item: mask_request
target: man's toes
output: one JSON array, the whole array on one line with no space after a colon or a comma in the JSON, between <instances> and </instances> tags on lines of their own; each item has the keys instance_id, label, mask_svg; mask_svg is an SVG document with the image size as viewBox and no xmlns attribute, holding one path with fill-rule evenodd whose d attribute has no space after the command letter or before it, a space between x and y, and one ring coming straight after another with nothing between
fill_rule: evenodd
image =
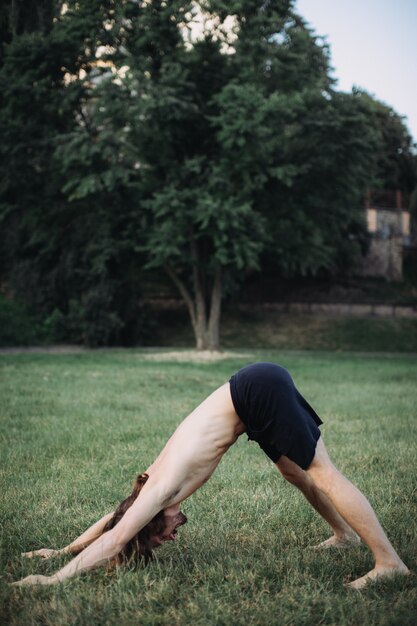
<instances>
[{"instance_id":1,"label":"man's toes","mask_svg":"<svg viewBox=\"0 0 417 626\"><path fill-rule=\"evenodd\" d=\"M345 584L346 587L350 589L359 590L363 589L371 583L375 582L396 576L401 575L408 575L411 573L403 563L402 566L393 568L375 568L369 572L365 575L349 583Z\"/></svg>"}]
</instances>

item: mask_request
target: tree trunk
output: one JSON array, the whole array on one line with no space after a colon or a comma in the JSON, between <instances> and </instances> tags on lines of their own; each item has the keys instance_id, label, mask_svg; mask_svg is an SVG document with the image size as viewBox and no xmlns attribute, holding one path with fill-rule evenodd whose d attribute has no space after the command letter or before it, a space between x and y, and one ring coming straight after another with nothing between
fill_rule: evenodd
<instances>
[{"instance_id":1,"label":"tree trunk","mask_svg":"<svg viewBox=\"0 0 417 626\"><path fill-rule=\"evenodd\" d=\"M174 282L182 296L188 308L194 334L197 350L206 350L208 346L207 340L208 332L207 319L204 298L201 286L194 276L194 298L183 281L172 267L166 265L164 268L168 275Z\"/></svg>"},{"instance_id":2,"label":"tree trunk","mask_svg":"<svg viewBox=\"0 0 417 626\"><path fill-rule=\"evenodd\" d=\"M196 344L196 349L200 351L208 349L207 336L207 326L204 319L194 328L194 332Z\"/></svg>"},{"instance_id":3,"label":"tree trunk","mask_svg":"<svg viewBox=\"0 0 417 626\"><path fill-rule=\"evenodd\" d=\"M190 240L190 244L191 258L193 263L192 276L193 289L194 293L195 319L194 331L196 342L196 350L207 350L207 318L205 297L204 288L201 276L200 267L200 256L197 241L195 240L193 231L191 229Z\"/></svg>"},{"instance_id":4,"label":"tree trunk","mask_svg":"<svg viewBox=\"0 0 417 626\"><path fill-rule=\"evenodd\" d=\"M210 297L210 312L208 316L206 304L206 300L200 275L196 266L193 273L193 293L190 292L184 282L170 266L165 266L165 270L176 285L180 292L187 306L190 316L194 334L197 350L219 350L220 344L220 321L222 289L222 271L219 267L215 274Z\"/></svg>"},{"instance_id":5,"label":"tree trunk","mask_svg":"<svg viewBox=\"0 0 417 626\"><path fill-rule=\"evenodd\" d=\"M196 320L194 328L194 332L196 341L196 350L206 350L208 346L207 339L208 339L207 334L207 317L204 293L199 275L196 273L194 280L194 303L196 315Z\"/></svg>"},{"instance_id":6,"label":"tree trunk","mask_svg":"<svg viewBox=\"0 0 417 626\"><path fill-rule=\"evenodd\" d=\"M215 275L211 294L210 313L208 324L208 350L219 350L220 344L220 322L221 308L222 286L222 272L221 268L218 268Z\"/></svg>"}]
</instances>

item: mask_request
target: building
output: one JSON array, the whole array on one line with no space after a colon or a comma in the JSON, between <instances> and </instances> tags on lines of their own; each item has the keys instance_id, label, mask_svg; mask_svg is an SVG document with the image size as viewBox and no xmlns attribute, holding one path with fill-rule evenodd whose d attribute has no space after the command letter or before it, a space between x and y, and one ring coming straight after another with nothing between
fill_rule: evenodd
<instances>
[{"instance_id":1,"label":"building","mask_svg":"<svg viewBox=\"0 0 417 626\"><path fill-rule=\"evenodd\" d=\"M403 277L403 258L404 248L410 246L410 213L408 207L408 198L400 191L383 191L368 192L365 205L368 230L371 236L371 244L367 255L364 260L361 273L366 276L383 277L390 281L401 281Z\"/></svg>"}]
</instances>

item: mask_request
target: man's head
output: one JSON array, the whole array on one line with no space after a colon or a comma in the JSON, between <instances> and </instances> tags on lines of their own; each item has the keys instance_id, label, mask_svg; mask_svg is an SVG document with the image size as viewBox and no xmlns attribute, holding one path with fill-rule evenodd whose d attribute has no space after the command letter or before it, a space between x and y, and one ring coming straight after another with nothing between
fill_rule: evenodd
<instances>
[{"instance_id":1,"label":"man's head","mask_svg":"<svg viewBox=\"0 0 417 626\"><path fill-rule=\"evenodd\" d=\"M163 518L164 527L150 536L149 539L153 549L160 546L163 543L169 541L174 541L176 538L177 530L179 527L187 522L187 518L180 510L179 505L175 505L168 508L163 511Z\"/></svg>"},{"instance_id":2,"label":"man's head","mask_svg":"<svg viewBox=\"0 0 417 626\"><path fill-rule=\"evenodd\" d=\"M152 551L167 541L174 541L178 527L186 523L187 517L181 513L179 505L174 505L160 512L126 544L123 549L114 560L116 565L134 559L139 561L144 560L146 564L153 557ZM138 475L135 481L132 492L128 497L119 504L113 516L107 523L102 532L105 532L113 528L121 519L139 495L139 494L149 477L146 473Z\"/></svg>"}]
</instances>

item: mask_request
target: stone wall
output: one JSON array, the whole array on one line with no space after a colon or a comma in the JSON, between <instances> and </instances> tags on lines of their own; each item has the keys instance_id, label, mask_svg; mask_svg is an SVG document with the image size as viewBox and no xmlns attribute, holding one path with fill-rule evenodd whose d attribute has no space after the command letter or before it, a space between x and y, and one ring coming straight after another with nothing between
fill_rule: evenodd
<instances>
[{"instance_id":1,"label":"stone wall","mask_svg":"<svg viewBox=\"0 0 417 626\"><path fill-rule=\"evenodd\" d=\"M417 305L378 304L366 303L326 303L304 302L290 302L286 303L264 303L260 307L267 310L276 310L277 312L303 314L317 314L333 316L364 317L395 318L400 318L417 319ZM245 305L237 305L239 309L243 310ZM250 309L251 305L246 305L248 309Z\"/></svg>"},{"instance_id":2,"label":"stone wall","mask_svg":"<svg viewBox=\"0 0 417 626\"><path fill-rule=\"evenodd\" d=\"M234 304L234 309L240 311L275 311L279 313L303 314L356 317L400 318L417 319L417 305L364 303L342 303L304 302L290 301L292 302L285 302L240 303ZM186 312L186 304L180 299L156 299L146 299L147 306L158 311L182 311Z\"/></svg>"}]
</instances>

